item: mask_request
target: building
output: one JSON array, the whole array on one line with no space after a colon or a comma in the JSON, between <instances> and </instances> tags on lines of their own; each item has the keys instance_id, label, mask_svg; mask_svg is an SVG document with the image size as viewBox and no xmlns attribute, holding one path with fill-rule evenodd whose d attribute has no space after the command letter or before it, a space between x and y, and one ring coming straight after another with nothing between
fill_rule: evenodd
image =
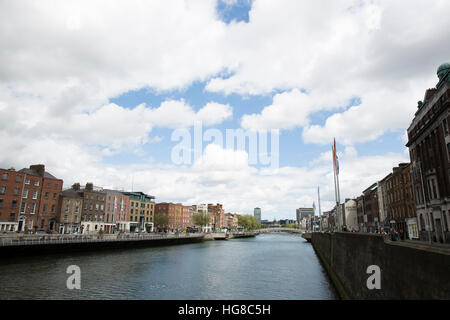
<instances>
[{"instance_id":1,"label":"building","mask_svg":"<svg viewBox=\"0 0 450 320\"><path fill-rule=\"evenodd\" d=\"M208 213L208 205L206 204L200 204L198 205L194 205L192 206L193 212L193 214L198 213ZM206 225L202 226L198 226L202 228L202 232L207 233L212 232L212 227L213 229L212 222L212 218L210 214L210 222Z\"/></svg>"},{"instance_id":2,"label":"building","mask_svg":"<svg viewBox=\"0 0 450 320\"><path fill-rule=\"evenodd\" d=\"M63 180L57 178L45 170L45 165L39 164L37 165L32 165L28 168L22 169L18 171L23 174L23 186L21 194L18 228L18 231L33 232L47 232L56 231L57 226L56 220L59 197L62 191Z\"/></svg>"},{"instance_id":3,"label":"building","mask_svg":"<svg viewBox=\"0 0 450 320\"><path fill-rule=\"evenodd\" d=\"M370 186L370 187L363 191L363 194L355 199L356 204L357 216L357 221L360 232L378 232L380 228L379 219L378 187L378 182Z\"/></svg>"},{"instance_id":4,"label":"building","mask_svg":"<svg viewBox=\"0 0 450 320\"><path fill-rule=\"evenodd\" d=\"M389 222L391 227L398 231L403 238L416 239L418 238L417 222L415 210L415 204L413 196L412 181L410 173L410 169L411 167L409 163L402 163L397 167L393 168L393 172L388 183L387 196L388 201L387 203L389 215Z\"/></svg>"},{"instance_id":5,"label":"building","mask_svg":"<svg viewBox=\"0 0 450 320\"><path fill-rule=\"evenodd\" d=\"M98 232L101 230L105 233L105 194L102 188L98 187L94 187L93 183L89 182L85 184L85 188L79 190L83 197L83 208L82 213L81 232L89 234ZM108 227L108 231L112 231Z\"/></svg>"},{"instance_id":6,"label":"building","mask_svg":"<svg viewBox=\"0 0 450 320\"><path fill-rule=\"evenodd\" d=\"M254 218L259 222L257 223L261 223L261 209L259 207L255 207L257 208L254 208Z\"/></svg>"},{"instance_id":7,"label":"building","mask_svg":"<svg viewBox=\"0 0 450 320\"><path fill-rule=\"evenodd\" d=\"M69 189L63 190L59 198L57 210L57 215L58 233L64 234L79 233L81 230L81 219L83 204L83 195L80 191L80 183L74 185Z\"/></svg>"},{"instance_id":8,"label":"building","mask_svg":"<svg viewBox=\"0 0 450 320\"><path fill-rule=\"evenodd\" d=\"M153 231L154 225L154 214L156 205L154 201L155 197L141 192L123 192L124 195L129 197L129 221L128 225L129 229L129 232L146 232L148 233Z\"/></svg>"},{"instance_id":9,"label":"building","mask_svg":"<svg viewBox=\"0 0 450 320\"><path fill-rule=\"evenodd\" d=\"M185 206L180 203L169 203L163 202L165 203L160 203L156 204L156 208L155 213L158 214L163 214L169 216L169 221L167 227L174 231L182 231L186 228L194 225L192 216L195 209L190 206Z\"/></svg>"},{"instance_id":10,"label":"building","mask_svg":"<svg viewBox=\"0 0 450 320\"><path fill-rule=\"evenodd\" d=\"M349 231L358 231L359 229L358 225L357 212L357 204L355 200L351 199L346 199L345 203L343 205L344 208L343 211L345 218L345 222L346 230Z\"/></svg>"},{"instance_id":11,"label":"building","mask_svg":"<svg viewBox=\"0 0 450 320\"><path fill-rule=\"evenodd\" d=\"M314 216L315 212L314 208L299 208L297 209L296 210L296 215L297 221L300 225L300 222L302 219L307 217L311 215L312 216Z\"/></svg>"},{"instance_id":12,"label":"building","mask_svg":"<svg viewBox=\"0 0 450 320\"><path fill-rule=\"evenodd\" d=\"M16 171L12 168L10 169L0 169L0 232L17 231L19 228L19 210L21 203L21 197L24 184L24 174ZM23 230L25 222L24 220L20 220L20 230Z\"/></svg>"},{"instance_id":13,"label":"building","mask_svg":"<svg viewBox=\"0 0 450 320\"><path fill-rule=\"evenodd\" d=\"M450 63L446 63L439 66L437 73L439 80L435 88L426 90L423 102L419 101L415 116L407 130L408 136L408 141L406 145L409 149L411 163L412 181L415 197L419 234L421 240L450 243L450 236L449 232L450 226L450 132L449 128L450 92Z\"/></svg>"},{"instance_id":14,"label":"building","mask_svg":"<svg viewBox=\"0 0 450 320\"><path fill-rule=\"evenodd\" d=\"M130 197L122 192L116 190L104 189L105 197L105 223L110 230L113 232L117 231L128 232L130 231L130 224L129 211Z\"/></svg>"},{"instance_id":15,"label":"building","mask_svg":"<svg viewBox=\"0 0 450 320\"><path fill-rule=\"evenodd\" d=\"M388 175L378 182L378 186L377 191L378 193L377 198L378 196L379 218L380 228L384 229L385 232L389 232L390 228L390 219L389 202L389 198L388 194L391 194L387 191L392 189L392 173L389 173Z\"/></svg>"},{"instance_id":16,"label":"building","mask_svg":"<svg viewBox=\"0 0 450 320\"><path fill-rule=\"evenodd\" d=\"M227 213L226 215L227 227L229 230L233 230L237 228L238 226L238 216L237 214Z\"/></svg>"},{"instance_id":17,"label":"building","mask_svg":"<svg viewBox=\"0 0 450 320\"><path fill-rule=\"evenodd\" d=\"M226 227L225 216L225 215L222 204L218 204L214 205L212 204L208 204L208 212L211 216L212 226L213 226L213 230L219 230Z\"/></svg>"}]
</instances>

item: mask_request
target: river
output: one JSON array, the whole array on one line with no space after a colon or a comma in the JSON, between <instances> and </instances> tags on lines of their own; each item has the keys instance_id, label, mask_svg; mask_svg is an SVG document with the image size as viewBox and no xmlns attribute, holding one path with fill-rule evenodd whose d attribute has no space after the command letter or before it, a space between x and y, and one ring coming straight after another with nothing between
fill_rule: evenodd
<instances>
[{"instance_id":1,"label":"river","mask_svg":"<svg viewBox=\"0 0 450 320\"><path fill-rule=\"evenodd\" d=\"M93 252L58 254L43 256L13 258L0 260L0 299L172 299L176 300L219 299L227 300L232 299L272 299L276 300L305 299L337 299L336 294L310 244L298 235L278 233L260 235L254 238L238 239L223 241L208 241L200 243L152 248L126 249ZM65 272L69 265L78 265L81 271L81 290L69 290L66 286L67 277L71 276Z\"/></svg>"}]
</instances>

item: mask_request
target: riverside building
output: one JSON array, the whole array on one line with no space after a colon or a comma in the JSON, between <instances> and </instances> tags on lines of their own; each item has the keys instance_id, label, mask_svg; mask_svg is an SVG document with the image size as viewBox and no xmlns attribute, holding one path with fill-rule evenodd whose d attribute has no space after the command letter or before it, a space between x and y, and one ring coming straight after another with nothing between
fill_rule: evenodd
<instances>
[{"instance_id":1,"label":"riverside building","mask_svg":"<svg viewBox=\"0 0 450 320\"><path fill-rule=\"evenodd\" d=\"M412 183L414 192L419 233L422 240L446 243L450 243L450 131L449 126L450 118L449 114L450 106L450 63L445 63L438 67L437 74L439 80L436 87L425 90L424 101L419 101L417 110L411 124L407 130L408 136L408 141L406 145L409 149L411 163Z\"/></svg>"}]
</instances>

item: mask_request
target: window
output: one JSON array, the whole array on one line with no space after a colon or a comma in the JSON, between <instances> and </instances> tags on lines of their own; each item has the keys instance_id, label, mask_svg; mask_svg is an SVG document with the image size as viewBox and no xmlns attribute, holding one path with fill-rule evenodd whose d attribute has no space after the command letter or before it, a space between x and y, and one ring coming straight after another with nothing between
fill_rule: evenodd
<instances>
[{"instance_id":1,"label":"window","mask_svg":"<svg viewBox=\"0 0 450 320\"><path fill-rule=\"evenodd\" d=\"M447 119L444 119L443 121L444 133L447 134L449 133L449 128L448 126Z\"/></svg>"},{"instance_id":2,"label":"window","mask_svg":"<svg viewBox=\"0 0 450 320\"><path fill-rule=\"evenodd\" d=\"M30 179L25 179L25 184L29 185L30 183Z\"/></svg>"},{"instance_id":3,"label":"window","mask_svg":"<svg viewBox=\"0 0 450 320\"><path fill-rule=\"evenodd\" d=\"M54 205L52 205L51 210L52 213L54 213L56 208L56 206Z\"/></svg>"},{"instance_id":4,"label":"window","mask_svg":"<svg viewBox=\"0 0 450 320\"><path fill-rule=\"evenodd\" d=\"M19 195L19 188L15 188L14 190L14 194L15 196Z\"/></svg>"},{"instance_id":5,"label":"window","mask_svg":"<svg viewBox=\"0 0 450 320\"><path fill-rule=\"evenodd\" d=\"M55 184L54 187L56 189L58 189L58 184Z\"/></svg>"},{"instance_id":6,"label":"window","mask_svg":"<svg viewBox=\"0 0 450 320\"><path fill-rule=\"evenodd\" d=\"M20 212L23 213L27 212L26 211L26 203L24 203L26 202L22 203Z\"/></svg>"},{"instance_id":7,"label":"window","mask_svg":"<svg viewBox=\"0 0 450 320\"><path fill-rule=\"evenodd\" d=\"M5 194L6 192L6 187L4 186L0 186L0 194Z\"/></svg>"},{"instance_id":8,"label":"window","mask_svg":"<svg viewBox=\"0 0 450 320\"><path fill-rule=\"evenodd\" d=\"M41 229L43 229L45 224L45 220L43 218L41 221Z\"/></svg>"},{"instance_id":9,"label":"window","mask_svg":"<svg viewBox=\"0 0 450 320\"><path fill-rule=\"evenodd\" d=\"M103 203L100 207L100 210L103 211L104 210L104 206Z\"/></svg>"},{"instance_id":10,"label":"window","mask_svg":"<svg viewBox=\"0 0 450 320\"><path fill-rule=\"evenodd\" d=\"M3 173L2 176L2 180L7 180L8 178L8 173Z\"/></svg>"},{"instance_id":11,"label":"window","mask_svg":"<svg viewBox=\"0 0 450 320\"><path fill-rule=\"evenodd\" d=\"M33 195L32 199L36 200L38 196L38 191L36 190L33 191Z\"/></svg>"},{"instance_id":12,"label":"window","mask_svg":"<svg viewBox=\"0 0 450 320\"><path fill-rule=\"evenodd\" d=\"M57 196L57 194L55 193L53 193L53 199L56 200Z\"/></svg>"},{"instance_id":13,"label":"window","mask_svg":"<svg viewBox=\"0 0 450 320\"><path fill-rule=\"evenodd\" d=\"M47 204L44 204L43 207L43 213L46 213L47 211Z\"/></svg>"},{"instance_id":14,"label":"window","mask_svg":"<svg viewBox=\"0 0 450 320\"><path fill-rule=\"evenodd\" d=\"M34 186L39 186L39 180L35 180L34 182Z\"/></svg>"},{"instance_id":15,"label":"window","mask_svg":"<svg viewBox=\"0 0 450 320\"><path fill-rule=\"evenodd\" d=\"M448 159L450 162L450 143L447 144Z\"/></svg>"},{"instance_id":16,"label":"window","mask_svg":"<svg viewBox=\"0 0 450 320\"><path fill-rule=\"evenodd\" d=\"M51 187L51 184L50 183L46 183L46 187L49 188Z\"/></svg>"},{"instance_id":17,"label":"window","mask_svg":"<svg viewBox=\"0 0 450 320\"><path fill-rule=\"evenodd\" d=\"M21 176L17 175L16 178L16 182L21 182Z\"/></svg>"},{"instance_id":18,"label":"window","mask_svg":"<svg viewBox=\"0 0 450 320\"><path fill-rule=\"evenodd\" d=\"M15 209L17 206L17 200L13 200L11 206L11 208Z\"/></svg>"},{"instance_id":19,"label":"window","mask_svg":"<svg viewBox=\"0 0 450 320\"><path fill-rule=\"evenodd\" d=\"M96 204L95 207L95 208L98 212L99 208L99 204Z\"/></svg>"},{"instance_id":20,"label":"window","mask_svg":"<svg viewBox=\"0 0 450 320\"><path fill-rule=\"evenodd\" d=\"M32 203L31 206L30 213L33 214L35 213L36 205L36 203Z\"/></svg>"},{"instance_id":21,"label":"window","mask_svg":"<svg viewBox=\"0 0 450 320\"><path fill-rule=\"evenodd\" d=\"M14 213L10 213L9 220L10 221L15 221L15 214Z\"/></svg>"},{"instance_id":22,"label":"window","mask_svg":"<svg viewBox=\"0 0 450 320\"><path fill-rule=\"evenodd\" d=\"M65 213L68 213L69 211L70 206L71 205L67 204L65 209Z\"/></svg>"},{"instance_id":23,"label":"window","mask_svg":"<svg viewBox=\"0 0 450 320\"><path fill-rule=\"evenodd\" d=\"M28 196L28 190L26 189L25 188L22 198L26 199Z\"/></svg>"},{"instance_id":24,"label":"window","mask_svg":"<svg viewBox=\"0 0 450 320\"><path fill-rule=\"evenodd\" d=\"M0 208L4 207L3 206L3 199L0 199Z\"/></svg>"}]
</instances>

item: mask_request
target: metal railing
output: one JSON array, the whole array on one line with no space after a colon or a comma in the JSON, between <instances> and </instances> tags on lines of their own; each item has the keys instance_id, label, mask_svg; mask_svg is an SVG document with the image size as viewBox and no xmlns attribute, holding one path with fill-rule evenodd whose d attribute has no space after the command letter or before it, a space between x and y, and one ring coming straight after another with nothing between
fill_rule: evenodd
<instances>
[{"instance_id":1,"label":"metal railing","mask_svg":"<svg viewBox=\"0 0 450 320\"><path fill-rule=\"evenodd\" d=\"M179 233L181 234L162 234L140 235L117 235L113 237L109 236L108 237L102 236L86 236L82 235L78 236L56 236L48 237L50 236L34 237L2 237L0 240L0 246L12 246L35 245L58 244L83 243L110 242L138 241L151 240L171 239L186 238L201 238L205 235L201 234Z\"/></svg>"}]
</instances>

